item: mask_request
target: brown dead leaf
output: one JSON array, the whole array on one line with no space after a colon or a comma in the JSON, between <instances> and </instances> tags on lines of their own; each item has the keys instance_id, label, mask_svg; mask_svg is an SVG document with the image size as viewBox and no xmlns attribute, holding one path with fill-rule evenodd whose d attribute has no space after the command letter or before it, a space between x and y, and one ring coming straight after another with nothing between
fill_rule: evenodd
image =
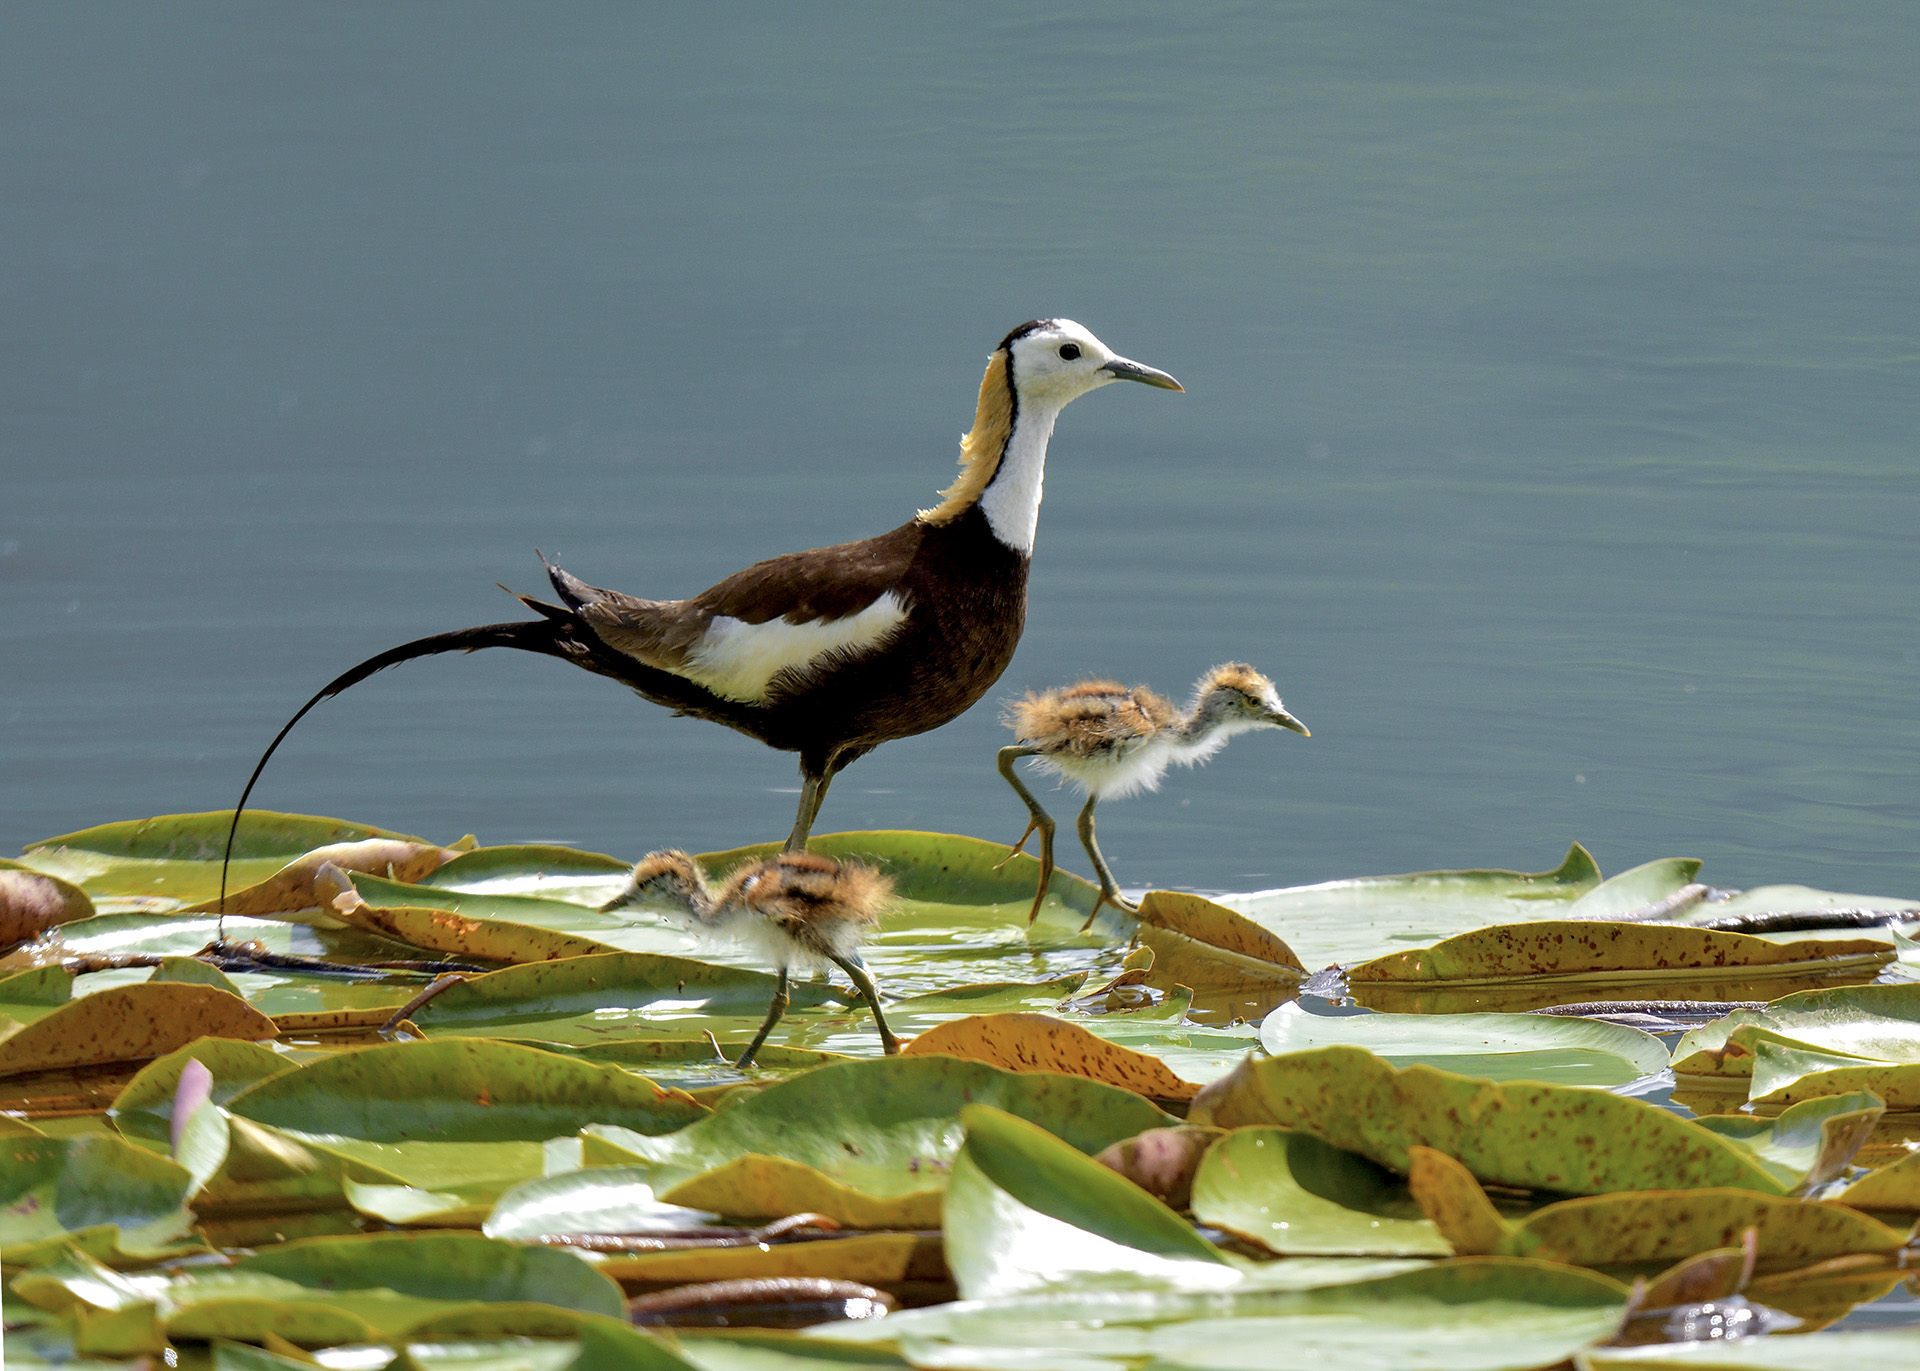
<instances>
[{"instance_id":1,"label":"brown dead leaf","mask_svg":"<svg viewBox=\"0 0 1920 1371\"><path fill-rule=\"evenodd\" d=\"M1298 974L1292 979L1303 979L1307 970L1284 940L1241 914L1196 895L1159 890L1147 892L1140 905L1139 918L1144 926L1177 934L1238 959L1246 959L1268 970L1282 968Z\"/></svg>"},{"instance_id":2,"label":"brown dead leaf","mask_svg":"<svg viewBox=\"0 0 1920 1371\"><path fill-rule=\"evenodd\" d=\"M620 949L586 938L501 920L479 919L447 909L423 907L375 907L364 902L344 907L344 895L332 905L339 916L355 926L427 950L450 953L486 962L517 964L555 960L575 956L616 952Z\"/></svg>"}]
</instances>

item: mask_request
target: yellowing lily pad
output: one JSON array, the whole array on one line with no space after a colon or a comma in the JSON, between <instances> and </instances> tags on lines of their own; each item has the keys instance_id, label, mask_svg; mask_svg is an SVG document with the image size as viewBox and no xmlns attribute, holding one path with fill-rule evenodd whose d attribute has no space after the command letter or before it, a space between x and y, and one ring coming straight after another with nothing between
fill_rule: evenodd
<instances>
[{"instance_id":1,"label":"yellowing lily pad","mask_svg":"<svg viewBox=\"0 0 1920 1371\"><path fill-rule=\"evenodd\" d=\"M906 1056L940 1055L970 1059L1015 1071L1047 1071L1087 1077L1157 1100L1180 1101L1191 1099L1201 1087L1180 1079L1160 1059L1104 1040L1077 1024L1045 1015L1016 1013L974 1016L945 1023L913 1039L905 1049Z\"/></svg>"},{"instance_id":2,"label":"yellowing lily pad","mask_svg":"<svg viewBox=\"0 0 1920 1371\"><path fill-rule=\"evenodd\" d=\"M753 1218L774 1218L809 1207L850 1225L876 1222L874 1210L855 1206L841 1191L907 1206L905 1214L881 1213L888 1226L925 1226L964 1135L956 1116L970 1102L988 1102L1053 1130L1081 1151L1093 1153L1109 1144L1171 1120L1137 1095L1093 1081L1054 1073L1017 1073L945 1056L902 1057L829 1065L779 1082L676 1133L654 1138L600 1125L587 1129L589 1163L650 1165L656 1190L668 1201ZM739 1162L731 1176L689 1189L687 1183ZM821 1184L794 1168L808 1168L832 1184ZM808 1204L792 1203L804 1181Z\"/></svg>"},{"instance_id":3,"label":"yellowing lily pad","mask_svg":"<svg viewBox=\"0 0 1920 1371\"><path fill-rule=\"evenodd\" d=\"M273 1021L234 995L210 986L181 983L145 983L104 989L61 1006L0 1043L0 1076L135 1061L161 1056L206 1036L260 1041L277 1036Z\"/></svg>"},{"instance_id":4,"label":"yellowing lily pad","mask_svg":"<svg viewBox=\"0 0 1920 1371\"><path fill-rule=\"evenodd\" d=\"M1894 1253L1905 1244L1906 1235L1844 1205L1765 1195L1750 1190L1712 1187L1631 1192L1582 1197L1549 1204L1515 1221L1501 1218L1468 1168L1433 1149L1416 1149L1408 1185L1423 1209L1460 1254L1525 1256L1583 1266L1663 1266L1701 1252L1738 1245L1746 1228L1757 1230L1761 1269L1781 1270L1854 1253Z\"/></svg>"},{"instance_id":5,"label":"yellowing lily pad","mask_svg":"<svg viewBox=\"0 0 1920 1371\"><path fill-rule=\"evenodd\" d=\"M1865 939L1822 939L1780 943L1753 936L1683 926L1550 920L1482 928L1448 939L1429 948L1380 957L1348 970L1348 982L1357 988L1363 983L1444 982L1459 986L1511 984L1516 981L1612 978L1642 984L1667 979L1702 985L1723 979L1751 980L1758 974L1875 974L1892 959L1892 949L1883 942Z\"/></svg>"},{"instance_id":6,"label":"yellowing lily pad","mask_svg":"<svg viewBox=\"0 0 1920 1371\"><path fill-rule=\"evenodd\" d=\"M1190 1109L1189 1122L1225 1127L1276 1125L1307 1132L1405 1174L1413 1146L1427 1146L1456 1157L1483 1181L1576 1194L1713 1185L1780 1193L1792 1186L1736 1143L1649 1104L1598 1090L1520 1082L1497 1084L1418 1065L1401 1070L1358 1047L1334 1046L1250 1061L1203 1090Z\"/></svg>"}]
</instances>

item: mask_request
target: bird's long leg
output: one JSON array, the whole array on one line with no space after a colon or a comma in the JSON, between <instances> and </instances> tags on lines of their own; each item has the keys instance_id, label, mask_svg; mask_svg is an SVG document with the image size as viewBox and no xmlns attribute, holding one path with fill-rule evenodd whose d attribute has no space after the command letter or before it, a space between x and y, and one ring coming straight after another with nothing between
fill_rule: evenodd
<instances>
[{"instance_id":1,"label":"bird's long leg","mask_svg":"<svg viewBox=\"0 0 1920 1371\"><path fill-rule=\"evenodd\" d=\"M1040 833L1039 874L1035 897L1029 912L1029 926L1033 924L1041 907L1055 867L1053 846L1056 823L1049 813L1042 807L1017 774L1015 763L1022 758L1036 754L1038 749L1020 746L1009 746L998 751L998 770L1027 806L1030 815L1029 824L1006 858L993 869L998 870L1024 849L1025 841L1036 831Z\"/></svg>"},{"instance_id":2,"label":"bird's long leg","mask_svg":"<svg viewBox=\"0 0 1920 1371\"><path fill-rule=\"evenodd\" d=\"M875 985L868 972L859 962L829 953L829 958L847 974L873 1013L885 1055L899 1055L900 1043L886 1021Z\"/></svg>"},{"instance_id":3,"label":"bird's long leg","mask_svg":"<svg viewBox=\"0 0 1920 1371\"><path fill-rule=\"evenodd\" d=\"M788 852L805 851L812 826L831 783L833 773L832 769L810 770L803 760L801 795L794 826L784 848Z\"/></svg>"},{"instance_id":4,"label":"bird's long leg","mask_svg":"<svg viewBox=\"0 0 1920 1371\"><path fill-rule=\"evenodd\" d=\"M766 1019L751 1042L735 1063L736 1069L743 1069L752 1064L755 1056L773 1029L784 1015L790 1003L788 968L782 967L779 971L775 990Z\"/></svg>"},{"instance_id":5,"label":"bird's long leg","mask_svg":"<svg viewBox=\"0 0 1920 1371\"><path fill-rule=\"evenodd\" d=\"M1137 907L1128 903L1120 894L1118 885L1099 848L1095 837L1094 812L1098 797L1090 797L1078 816L1077 825L1078 834L1099 878L1100 891L1093 910L1088 916L1082 931L1090 928L1102 904L1110 903L1123 912L1137 913Z\"/></svg>"}]
</instances>

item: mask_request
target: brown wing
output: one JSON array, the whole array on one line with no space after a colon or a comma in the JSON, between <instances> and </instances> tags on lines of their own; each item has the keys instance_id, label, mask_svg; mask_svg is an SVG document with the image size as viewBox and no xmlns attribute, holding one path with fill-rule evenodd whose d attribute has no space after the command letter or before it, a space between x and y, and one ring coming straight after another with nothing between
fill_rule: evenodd
<instances>
[{"instance_id":1,"label":"brown wing","mask_svg":"<svg viewBox=\"0 0 1920 1371\"><path fill-rule=\"evenodd\" d=\"M904 581L925 532L916 520L875 538L775 557L748 567L698 595L684 600L648 600L588 585L556 567L547 568L556 591L606 644L648 665L672 672L682 668L715 617L725 616L753 625L780 619L793 623L838 620L860 612Z\"/></svg>"}]
</instances>

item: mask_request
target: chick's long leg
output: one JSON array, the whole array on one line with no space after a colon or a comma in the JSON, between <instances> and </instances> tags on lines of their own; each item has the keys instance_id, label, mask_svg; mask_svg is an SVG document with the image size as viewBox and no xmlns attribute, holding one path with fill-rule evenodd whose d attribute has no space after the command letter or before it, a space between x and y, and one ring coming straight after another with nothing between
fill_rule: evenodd
<instances>
[{"instance_id":1,"label":"chick's long leg","mask_svg":"<svg viewBox=\"0 0 1920 1371\"><path fill-rule=\"evenodd\" d=\"M1118 885L1097 844L1093 817L1098 798L1090 797L1078 816L1077 825L1078 834L1099 878L1099 896L1081 931L1090 928L1102 904L1110 903L1123 912L1136 913L1138 907L1128 903L1120 894Z\"/></svg>"},{"instance_id":2,"label":"chick's long leg","mask_svg":"<svg viewBox=\"0 0 1920 1371\"><path fill-rule=\"evenodd\" d=\"M901 1045L886 1021L875 985L867 971L859 962L829 953L830 959L848 975L874 1015L877 1030L886 1055L899 1055Z\"/></svg>"},{"instance_id":3,"label":"chick's long leg","mask_svg":"<svg viewBox=\"0 0 1920 1371\"><path fill-rule=\"evenodd\" d=\"M1040 834L1039 875L1035 897L1029 912L1029 926L1034 923L1045 896L1055 867L1053 846L1056 823L1027 788L1015 770L1015 763L1022 758L1038 754L1038 749L1021 746L1010 746L998 750L998 770L1026 805L1030 815L1029 824L1006 858L993 869L998 869L1024 850L1025 841L1036 831Z\"/></svg>"},{"instance_id":4,"label":"chick's long leg","mask_svg":"<svg viewBox=\"0 0 1920 1371\"><path fill-rule=\"evenodd\" d=\"M752 1064L755 1056L773 1029L784 1015L790 1003L789 971L783 966L779 971L775 990L766 1019L751 1042L735 1063L736 1069L743 1069Z\"/></svg>"}]
</instances>

